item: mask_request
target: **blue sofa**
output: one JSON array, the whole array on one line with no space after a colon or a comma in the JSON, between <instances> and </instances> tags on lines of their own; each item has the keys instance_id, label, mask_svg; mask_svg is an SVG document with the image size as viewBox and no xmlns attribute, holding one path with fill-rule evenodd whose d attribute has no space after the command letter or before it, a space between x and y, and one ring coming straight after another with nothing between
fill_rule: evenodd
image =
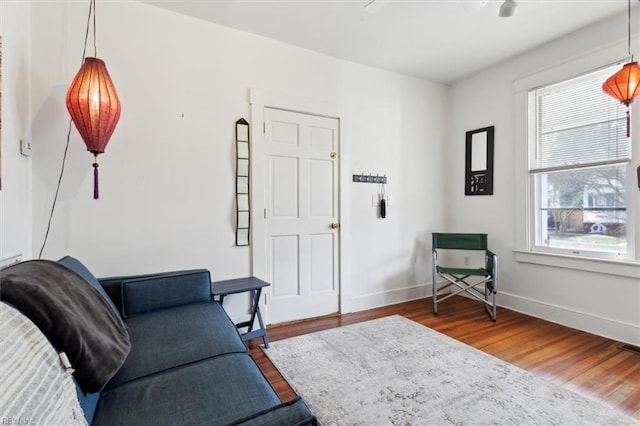
<instances>
[{"instance_id":1,"label":"blue sofa","mask_svg":"<svg viewBox=\"0 0 640 426\"><path fill-rule=\"evenodd\" d=\"M123 320L129 333L130 350L124 362L100 392L86 394L76 385L79 402L89 425L314 425L318 422L301 398L283 403L248 352L235 326L219 303L212 300L210 288L210 273L206 270L191 270L157 274L97 279L77 258L65 257L57 262L79 274L102 295L111 307Z\"/></svg>"}]
</instances>

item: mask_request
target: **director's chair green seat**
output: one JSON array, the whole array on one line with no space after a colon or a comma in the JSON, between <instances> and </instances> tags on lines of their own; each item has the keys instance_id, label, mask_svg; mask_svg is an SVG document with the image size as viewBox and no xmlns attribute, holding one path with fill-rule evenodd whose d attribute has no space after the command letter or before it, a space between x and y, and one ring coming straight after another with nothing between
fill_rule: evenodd
<instances>
[{"instance_id":1,"label":"director's chair green seat","mask_svg":"<svg viewBox=\"0 0 640 426\"><path fill-rule=\"evenodd\" d=\"M439 303L455 295L466 293L474 298L483 302L486 310L492 320L496 322L497 264L497 255L488 249L487 234L451 233L432 233L433 274L433 312L437 316ZM474 253L480 253L484 260L477 264L473 264L470 260ZM456 287L448 295L438 298L440 291L452 286ZM446 282L438 287L438 277L444 278Z\"/></svg>"}]
</instances>

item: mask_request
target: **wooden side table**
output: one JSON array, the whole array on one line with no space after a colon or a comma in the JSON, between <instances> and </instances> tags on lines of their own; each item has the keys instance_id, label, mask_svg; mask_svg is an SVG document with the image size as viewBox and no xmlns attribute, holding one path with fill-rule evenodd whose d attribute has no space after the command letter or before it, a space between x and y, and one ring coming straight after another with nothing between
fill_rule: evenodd
<instances>
[{"instance_id":1,"label":"wooden side table","mask_svg":"<svg viewBox=\"0 0 640 426\"><path fill-rule=\"evenodd\" d=\"M225 296L238 293L251 292L252 298L251 305L251 318L247 321L235 324L237 328L248 327L248 331L241 336L244 342L249 340L261 337L263 340L265 348L269 347L265 328L259 307L259 302L261 294L263 288L270 286L270 284L255 277L248 277L244 278L225 280L212 282L212 297L217 296L221 306ZM259 329L253 330L253 325L256 318L258 319L259 325Z\"/></svg>"}]
</instances>

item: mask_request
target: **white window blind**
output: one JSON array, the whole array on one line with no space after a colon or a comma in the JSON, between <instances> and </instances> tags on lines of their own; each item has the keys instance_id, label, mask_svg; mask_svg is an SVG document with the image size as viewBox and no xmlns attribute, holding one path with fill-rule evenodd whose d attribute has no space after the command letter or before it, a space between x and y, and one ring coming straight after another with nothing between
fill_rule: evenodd
<instances>
[{"instance_id":1,"label":"white window blind","mask_svg":"<svg viewBox=\"0 0 640 426\"><path fill-rule=\"evenodd\" d=\"M536 141L534 161L530 162L530 171L538 172L571 168L581 168L605 163L626 162L630 157L630 140L626 135L626 107L619 102L603 93L600 84L620 68L616 65L556 84L543 87L530 92L530 101L534 101L536 118Z\"/></svg>"},{"instance_id":2,"label":"white window blind","mask_svg":"<svg viewBox=\"0 0 640 426\"><path fill-rule=\"evenodd\" d=\"M535 236L532 241L534 249L558 253L594 257L629 258L627 232L630 228L627 219L627 197L626 184L632 144L627 134L626 106L602 92L602 82L619 69L619 64L529 91L529 154L529 174L532 185L532 217L531 229Z\"/></svg>"}]
</instances>

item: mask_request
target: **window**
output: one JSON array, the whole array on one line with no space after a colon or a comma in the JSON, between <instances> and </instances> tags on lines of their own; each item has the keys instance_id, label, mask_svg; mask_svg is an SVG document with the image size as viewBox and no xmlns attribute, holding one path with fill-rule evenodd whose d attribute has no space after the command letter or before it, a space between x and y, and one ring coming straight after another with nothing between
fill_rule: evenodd
<instances>
[{"instance_id":1,"label":"window","mask_svg":"<svg viewBox=\"0 0 640 426\"><path fill-rule=\"evenodd\" d=\"M633 238L627 218L628 195L627 190L631 145L627 132L626 107L603 93L601 86L608 77L619 69L619 64L574 78L528 91L529 174L531 215L529 224L531 248L540 251L591 257L609 257L619 259L630 259L632 250L628 240Z\"/></svg>"}]
</instances>

